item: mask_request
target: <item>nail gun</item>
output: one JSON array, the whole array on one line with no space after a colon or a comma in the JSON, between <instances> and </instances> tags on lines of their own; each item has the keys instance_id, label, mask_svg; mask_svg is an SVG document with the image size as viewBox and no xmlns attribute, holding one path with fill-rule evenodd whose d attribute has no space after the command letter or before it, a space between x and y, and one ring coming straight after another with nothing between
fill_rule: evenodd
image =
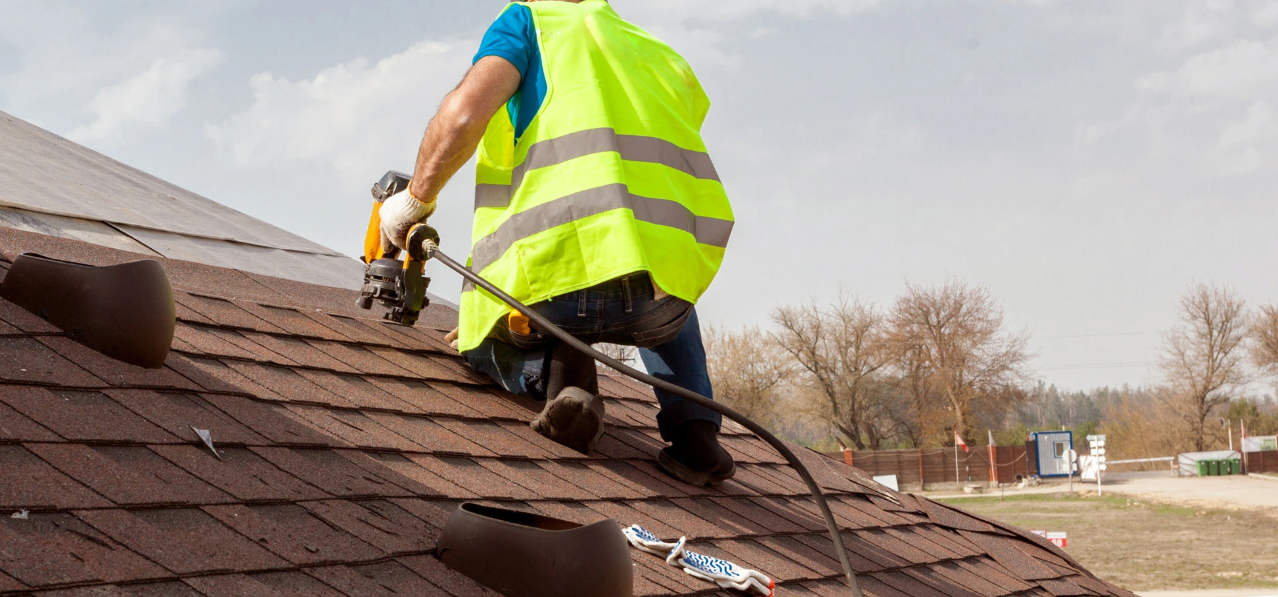
<instances>
[{"instance_id":1,"label":"nail gun","mask_svg":"<svg viewBox=\"0 0 1278 597\"><path fill-rule=\"evenodd\" d=\"M366 265L363 286L356 306L369 310L376 301L388 309L383 318L407 326L414 325L423 309L430 304L427 292L431 279L423 274L424 262L428 259L421 248L425 240L430 239L437 245L440 239L436 229L424 224L418 224L409 231L407 244L411 248L405 253L403 261L399 259L400 250L392 246L387 252L382 249L380 229L380 206L387 198L408 188L411 177L397 171L389 171L372 188L374 203L366 235L363 260Z\"/></svg>"}]
</instances>

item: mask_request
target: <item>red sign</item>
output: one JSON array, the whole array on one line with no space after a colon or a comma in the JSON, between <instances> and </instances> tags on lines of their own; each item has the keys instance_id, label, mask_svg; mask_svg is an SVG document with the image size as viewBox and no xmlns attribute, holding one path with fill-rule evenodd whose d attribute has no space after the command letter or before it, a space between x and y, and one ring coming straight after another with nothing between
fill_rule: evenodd
<instances>
[{"instance_id":1,"label":"red sign","mask_svg":"<svg viewBox=\"0 0 1278 597\"><path fill-rule=\"evenodd\" d=\"M1032 533L1043 537L1058 547L1063 549L1067 547L1067 532L1050 532L1039 530L1032 531Z\"/></svg>"}]
</instances>

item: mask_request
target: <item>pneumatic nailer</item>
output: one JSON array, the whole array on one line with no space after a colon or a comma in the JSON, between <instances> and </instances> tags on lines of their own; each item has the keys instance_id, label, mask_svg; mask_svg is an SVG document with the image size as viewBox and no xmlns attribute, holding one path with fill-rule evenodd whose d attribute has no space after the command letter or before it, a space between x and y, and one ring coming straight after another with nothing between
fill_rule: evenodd
<instances>
[{"instance_id":1,"label":"pneumatic nailer","mask_svg":"<svg viewBox=\"0 0 1278 597\"><path fill-rule=\"evenodd\" d=\"M363 286L357 304L361 309L370 309L375 301L386 307L385 319L408 326L414 325L423 309L429 304L427 290L431 280L423 274L423 266L427 258L422 252L423 241L429 238L438 244L440 239L436 229L424 224L418 224L409 231L407 244L410 248L401 261L398 257L401 251L393 246L388 252L382 249L379 212L383 201L408 187L411 177L397 171L389 171L372 188L374 203L366 235L364 262L366 266Z\"/></svg>"}]
</instances>

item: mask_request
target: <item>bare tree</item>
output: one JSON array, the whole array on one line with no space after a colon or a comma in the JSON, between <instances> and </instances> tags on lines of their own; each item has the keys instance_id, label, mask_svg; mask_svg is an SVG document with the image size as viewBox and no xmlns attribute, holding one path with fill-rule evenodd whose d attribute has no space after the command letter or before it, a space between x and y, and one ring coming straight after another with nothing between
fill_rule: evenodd
<instances>
[{"instance_id":1,"label":"bare tree","mask_svg":"<svg viewBox=\"0 0 1278 597\"><path fill-rule=\"evenodd\" d=\"M595 349L627 366L635 367L639 360L639 355L637 347L605 343L600 343L593 346ZM615 373L611 368L599 362L597 365L602 373L607 374Z\"/></svg>"},{"instance_id":2,"label":"bare tree","mask_svg":"<svg viewBox=\"0 0 1278 597\"><path fill-rule=\"evenodd\" d=\"M838 302L823 310L814 303L777 308L771 317L778 329L772 336L778 345L793 358L801 374L814 415L826 422L849 443L860 449L878 449L889 434L886 426L888 406L883 399L890 394L883 392L876 375L887 363L888 357L884 343L884 317L871 305L858 299L841 296Z\"/></svg>"},{"instance_id":3,"label":"bare tree","mask_svg":"<svg viewBox=\"0 0 1278 597\"><path fill-rule=\"evenodd\" d=\"M1231 288L1198 283L1192 285L1180 300L1179 325L1165 335L1160 367L1170 387L1167 402L1187 423L1195 449L1206 450L1209 442L1207 422L1218 408L1229 402L1231 392L1248 382L1243 350L1239 350L1249 332L1246 304Z\"/></svg>"},{"instance_id":4,"label":"bare tree","mask_svg":"<svg viewBox=\"0 0 1278 597\"><path fill-rule=\"evenodd\" d=\"M907 284L906 292L896 300L890 317L891 341L898 355L907 355L913 368L926 378L931 391L942 397L951 416L949 430L969 438L975 421L973 413L977 407L1005 408L1008 402L1024 398L1025 394L1018 390L1027 380L1024 367L1029 355L1026 348L1029 335L1005 333L1002 309L986 288L952 280L942 286L925 287Z\"/></svg>"},{"instance_id":5,"label":"bare tree","mask_svg":"<svg viewBox=\"0 0 1278 597\"><path fill-rule=\"evenodd\" d=\"M1253 341L1251 345L1251 355L1253 363L1263 371L1272 376L1278 376L1278 304L1262 306L1252 323L1251 334Z\"/></svg>"},{"instance_id":6,"label":"bare tree","mask_svg":"<svg viewBox=\"0 0 1278 597\"><path fill-rule=\"evenodd\" d=\"M769 336L757 327L747 327L738 332L730 332L710 326L703 336L707 357L707 363L716 401L720 401L745 415L770 427L779 422L777 415L781 398L778 390L790 372L790 365L784 352L772 342Z\"/></svg>"}]
</instances>

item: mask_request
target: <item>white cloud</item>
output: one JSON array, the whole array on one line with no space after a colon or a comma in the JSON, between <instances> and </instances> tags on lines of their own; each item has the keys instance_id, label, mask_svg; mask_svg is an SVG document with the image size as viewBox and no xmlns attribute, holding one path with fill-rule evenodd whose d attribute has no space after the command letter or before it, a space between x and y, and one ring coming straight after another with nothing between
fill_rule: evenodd
<instances>
[{"instance_id":1,"label":"white cloud","mask_svg":"<svg viewBox=\"0 0 1278 597\"><path fill-rule=\"evenodd\" d=\"M172 56L155 60L148 69L120 83L99 90L87 107L96 119L90 124L76 129L70 136L80 142L119 142L127 131L160 128L186 106L189 85L198 77L224 60L223 52L215 49L197 49L177 53Z\"/></svg>"},{"instance_id":2,"label":"white cloud","mask_svg":"<svg viewBox=\"0 0 1278 597\"><path fill-rule=\"evenodd\" d=\"M756 40L772 34L773 29L758 27L743 30L738 24L740 20L759 14L768 14L794 18L807 18L828 14L844 17L876 9L895 0L737 0L726 2L719 0L611 0L622 17L642 26L680 52L696 67L705 65L738 66L740 62L739 56L722 50L721 44L732 39L746 38Z\"/></svg>"},{"instance_id":3,"label":"white cloud","mask_svg":"<svg viewBox=\"0 0 1278 597\"><path fill-rule=\"evenodd\" d=\"M828 11L845 16L879 7L892 0L735 0L726 2L721 0L618 0L613 2L625 18L640 16L657 16L666 21L680 21L692 20L713 21L736 20L756 13L767 12L792 16L808 16L814 13Z\"/></svg>"},{"instance_id":4,"label":"white cloud","mask_svg":"<svg viewBox=\"0 0 1278 597\"><path fill-rule=\"evenodd\" d=\"M424 41L372 65L364 58L327 68L309 80L291 81L266 73L254 76L250 81L254 98L253 105L218 124L205 124L204 135L239 167L257 169L280 166L299 167L337 176L337 182L347 189L366 187L372 172L382 171L409 158L441 98L458 82L468 67L475 40L452 43Z\"/></svg>"},{"instance_id":5,"label":"white cloud","mask_svg":"<svg viewBox=\"0 0 1278 597\"><path fill-rule=\"evenodd\" d=\"M1136 82L1139 91L1169 93L1175 95L1249 100L1278 91L1278 37L1267 41L1239 40L1225 47L1201 53L1191 57L1178 70L1159 72L1144 76Z\"/></svg>"},{"instance_id":6,"label":"white cloud","mask_svg":"<svg viewBox=\"0 0 1278 597\"><path fill-rule=\"evenodd\" d=\"M1230 0L1192 0L1186 4L1179 21L1167 25L1163 30L1157 45L1164 50L1177 51L1194 47L1223 35L1230 29L1233 14L1234 2Z\"/></svg>"},{"instance_id":7,"label":"white cloud","mask_svg":"<svg viewBox=\"0 0 1278 597\"><path fill-rule=\"evenodd\" d=\"M1278 25L1278 3L1269 2L1253 12L1251 18L1252 22L1257 26L1264 28L1269 28Z\"/></svg>"},{"instance_id":8,"label":"white cloud","mask_svg":"<svg viewBox=\"0 0 1278 597\"><path fill-rule=\"evenodd\" d=\"M1221 132L1219 145L1223 148L1230 148L1249 145L1267 138L1269 133L1274 130L1274 116L1268 105L1261 100L1252 104L1248 109L1247 118L1243 121L1228 126Z\"/></svg>"}]
</instances>

